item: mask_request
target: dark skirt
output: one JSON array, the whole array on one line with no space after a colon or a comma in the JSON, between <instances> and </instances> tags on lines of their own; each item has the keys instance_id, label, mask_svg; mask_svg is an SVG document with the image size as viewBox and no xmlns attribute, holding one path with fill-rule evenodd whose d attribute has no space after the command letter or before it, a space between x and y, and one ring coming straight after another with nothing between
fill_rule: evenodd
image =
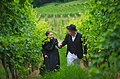
<instances>
[{"instance_id":1,"label":"dark skirt","mask_svg":"<svg viewBox=\"0 0 120 79\"><path fill-rule=\"evenodd\" d=\"M60 65L60 61L59 56L58 49L54 49L54 50L47 52L47 54L48 58L44 58L44 63L47 70L52 71L55 69L59 69Z\"/></svg>"}]
</instances>

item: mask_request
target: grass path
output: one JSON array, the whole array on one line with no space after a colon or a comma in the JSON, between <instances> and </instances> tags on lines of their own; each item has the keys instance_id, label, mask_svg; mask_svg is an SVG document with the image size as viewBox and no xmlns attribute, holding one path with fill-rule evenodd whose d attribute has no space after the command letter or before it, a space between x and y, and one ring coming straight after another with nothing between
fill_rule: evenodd
<instances>
[{"instance_id":1,"label":"grass path","mask_svg":"<svg viewBox=\"0 0 120 79\"><path fill-rule=\"evenodd\" d=\"M45 79L88 79L88 77L86 75L85 70L84 72L82 68L81 70L81 68L77 66L73 66L67 67L66 56L66 47L61 48L63 49L59 49L60 59L60 63L61 61L60 66L60 70L55 72L49 72L51 73L47 72L46 73L43 77L40 78Z\"/></svg>"}]
</instances>

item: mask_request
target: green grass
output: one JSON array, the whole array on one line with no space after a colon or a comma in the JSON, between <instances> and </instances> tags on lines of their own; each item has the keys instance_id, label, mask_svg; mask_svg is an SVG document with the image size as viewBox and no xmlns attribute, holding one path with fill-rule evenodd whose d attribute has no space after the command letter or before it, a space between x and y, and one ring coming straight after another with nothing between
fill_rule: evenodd
<instances>
[{"instance_id":1,"label":"green grass","mask_svg":"<svg viewBox=\"0 0 120 79\"><path fill-rule=\"evenodd\" d=\"M65 16L69 15L74 16L76 13L76 15L80 15L83 11L84 7L84 0L79 0L81 1L73 1L65 3L49 3L44 5L39 8L36 8L36 10L38 13L39 14L42 16L47 16L45 15L51 16L55 15L60 16L61 15Z\"/></svg>"},{"instance_id":2,"label":"green grass","mask_svg":"<svg viewBox=\"0 0 120 79\"><path fill-rule=\"evenodd\" d=\"M89 78L85 75L88 75L79 67L75 66L71 66L69 67L65 67L62 69L56 72L53 72L49 73L49 72L44 75L43 78L44 79L87 79Z\"/></svg>"},{"instance_id":3,"label":"green grass","mask_svg":"<svg viewBox=\"0 0 120 79\"><path fill-rule=\"evenodd\" d=\"M60 66L60 70L55 72L46 72L42 78L43 79L90 79L85 75L87 75L85 71L83 71L80 67L76 66L72 66L68 67L67 65L66 58L66 47L65 47L61 49L59 49L60 59L61 65Z\"/></svg>"},{"instance_id":4,"label":"green grass","mask_svg":"<svg viewBox=\"0 0 120 79\"><path fill-rule=\"evenodd\" d=\"M116 75L115 73L110 71L111 70L103 71L105 70L100 70L100 69L93 66L91 67L85 68L87 69L82 69L81 67L73 65L68 67L67 65L66 58L66 47L61 48L63 49L59 49L60 59L61 65L60 66L60 70L55 72L46 72L42 77L41 75L40 79L116 79L115 76L116 78L115 74Z\"/></svg>"}]
</instances>

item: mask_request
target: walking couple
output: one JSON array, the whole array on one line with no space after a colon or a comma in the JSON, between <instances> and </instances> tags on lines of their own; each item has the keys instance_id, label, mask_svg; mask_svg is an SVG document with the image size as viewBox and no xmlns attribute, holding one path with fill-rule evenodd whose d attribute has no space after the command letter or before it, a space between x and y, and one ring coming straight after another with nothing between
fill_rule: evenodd
<instances>
[{"instance_id":1,"label":"walking couple","mask_svg":"<svg viewBox=\"0 0 120 79\"><path fill-rule=\"evenodd\" d=\"M66 54L67 60L67 66L69 66L73 64L80 65L80 59L82 59L83 55L83 50L86 55L87 51L86 47L85 45L83 49L82 45L83 41L82 41L81 37L82 39L82 34L78 33L75 25L71 24L71 25L66 27L66 28L68 32L66 35L66 36L63 42L58 42L56 38L54 38L52 33L51 31L47 31L46 34L47 38L43 41L44 43L42 46L42 51L44 59L44 63L47 70L52 71L56 69L59 69L60 65L60 62L58 50L56 47L57 46L58 48L62 48L63 46L67 45L67 50Z\"/></svg>"}]
</instances>

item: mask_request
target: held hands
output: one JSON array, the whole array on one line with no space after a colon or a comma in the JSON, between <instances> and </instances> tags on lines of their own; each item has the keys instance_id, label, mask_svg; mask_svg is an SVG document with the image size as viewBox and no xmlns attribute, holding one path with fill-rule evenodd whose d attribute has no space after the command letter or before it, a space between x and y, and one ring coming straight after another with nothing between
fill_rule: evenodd
<instances>
[{"instance_id":1,"label":"held hands","mask_svg":"<svg viewBox=\"0 0 120 79\"><path fill-rule=\"evenodd\" d=\"M62 48L62 43L60 41L58 44L59 49L60 48Z\"/></svg>"},{"instance_id":2,"label":"held hands","mask_svg":"<svg viewBox=\"0 0 120 79\"><path fill-rule=\"evenodd\" d=\"M45 58L48 58L47 54L46 56L45 54Z\"/></svg>"}]
</instances>

